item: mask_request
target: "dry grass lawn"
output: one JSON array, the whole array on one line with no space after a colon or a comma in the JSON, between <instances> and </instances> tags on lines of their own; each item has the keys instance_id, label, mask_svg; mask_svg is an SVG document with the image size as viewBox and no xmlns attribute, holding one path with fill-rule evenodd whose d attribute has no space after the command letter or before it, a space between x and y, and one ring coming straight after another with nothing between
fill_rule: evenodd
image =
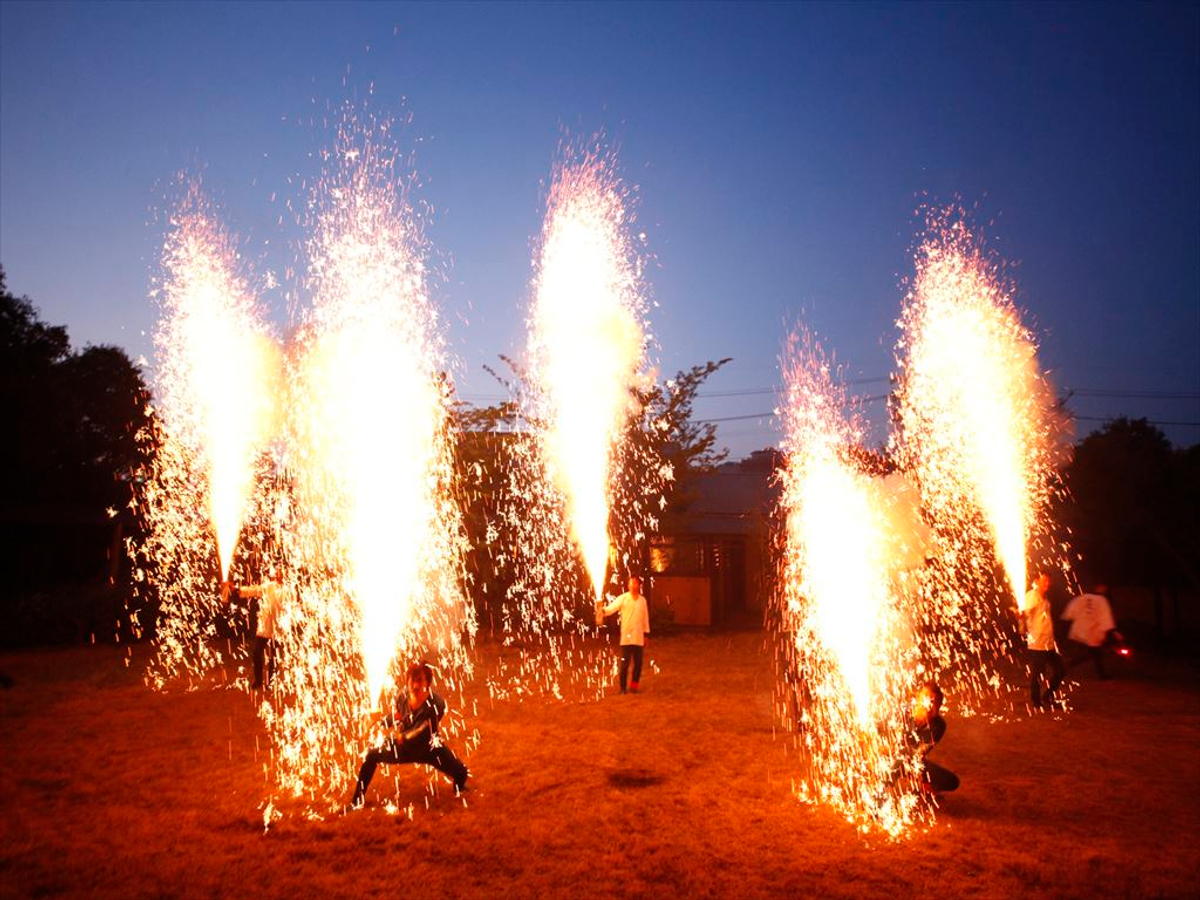
<instances>
[{"instance_id":1,"label":"dry grass lawn","mask_svg":"<svg viewBox=\"0 0 1200 900\"><path fill-rule=\"evenodd\" d=\"M772 728L770 663L757 632L664 637L647 648L659 670L645 676L645 693L587 703L481 701L475 725L482 741L469 759L474 785L465 805L443 788L431 798L425 774L410 767L380 770L366 810L318 822L287 816L263 833L263 732L246 695L221 689L156 695L139 681L148 647L135 647L127 669L122 647L0 654L0 669L16 682L0 694L0 793L4 807L0 860L0 896L121 898L265 897L882 897L1001 898L1194 897L1200 893L1200 681L1193 667L1144 657L1115 681L1097 682L1081 669L1069 716L1017 714L997 723L948 715L949 732L936 757L963 777L963 789L947 798L935 825L897 842L864 839L830 810L803 805L790 792L796 760ZM412 819L383 810L397 774L401 801L416 805Z\"/></svg>"}]
</instances>

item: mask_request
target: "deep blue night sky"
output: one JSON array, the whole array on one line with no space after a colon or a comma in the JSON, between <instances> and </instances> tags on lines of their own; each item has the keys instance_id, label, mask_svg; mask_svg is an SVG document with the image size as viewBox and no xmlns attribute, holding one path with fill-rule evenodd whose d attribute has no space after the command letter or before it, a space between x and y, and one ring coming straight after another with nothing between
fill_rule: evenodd
<instances>
[{"instance_id":1,"label":"deep blue night sky","mask_svg":"<svg viewBox=\"0 0 1200 900\"><path fill-rule=\"evenodd\" d=\"M30 295L48 322L67 325L75 343L115 343L148 358L156 310L147 295L163 232L155 222L176 172L201 173L256 265L283 273L299 233L285 203L303 207L302 182L320 171L316 153L332 139L325 115L348 99L409 124L397 132L402 151L415 153L419 198L433 208L426 230L447 280L436 284L462 394L479 401L500 395L481 365L518 349L544 190L564 130L584 136L603 131L640 196L640 220L656 262L649 274L663 372L726 355L736 360L711 381L701 407L700 416L726 418L770 411L779 379L777 359L788 324L803 321L836 353L850 379L886 378L923 197L975 207L991 247L1011 264L1021 306L1041 343L1041 360L1080 416L1080 435L1120 414L1188 424L1163 426L1178 446L1200 442L1200 12L1196 5L753 5L5 4L0 12L0 259L13 292ZM736 457L777 440L769 419L723 422L720 436ZM283 319L284 288L264 298ZM882 380L860 385L867 396L884 392Z\"/></svg>"}]
</instances>

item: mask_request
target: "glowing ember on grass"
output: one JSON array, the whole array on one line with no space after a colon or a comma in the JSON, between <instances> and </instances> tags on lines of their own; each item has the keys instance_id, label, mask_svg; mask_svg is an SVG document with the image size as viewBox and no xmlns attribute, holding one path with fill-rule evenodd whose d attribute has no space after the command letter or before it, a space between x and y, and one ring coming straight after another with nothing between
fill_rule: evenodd
<instances>
[{"instance_id":1,"label":"glowing ember on grass","mask_svg":"<svg viewBox=\"0 0 1200 900\"><path fill-rule=\"evenodd\" d=\"M786 396L782 411L787 466L783 473L782 512L786 521L781 591L785 665L796 694L795 725L808 754L809 772L801 794L833 804L853 821L897 834L922 812L910 780L900 777L915 765L914 749L908 738L904 715L917 675L915 637L908 626L912 587L909 569L920 562L924 532L910 496L897 482L866 472L861 464L862 428L843 417L844 394L834 383L822 354L809 338L792 337L785 362Z\"/></svg>"}]
</instances>

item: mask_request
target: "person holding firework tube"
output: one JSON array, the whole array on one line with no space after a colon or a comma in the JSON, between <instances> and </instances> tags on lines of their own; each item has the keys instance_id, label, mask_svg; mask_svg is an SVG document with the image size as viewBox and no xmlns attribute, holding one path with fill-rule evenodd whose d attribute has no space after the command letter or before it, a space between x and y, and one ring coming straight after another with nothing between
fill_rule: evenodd
<instances>
[{"instance_id":1,"label":"person holding firework tube","mask_svg":"<svg viewBox=\"0 0 1200 900\"><path fill-rule=\"evenodd\" d=\"M372 748L367 754L356 781L351 807L358 808L364 804L367 789L379 764L396 764L417 763L431 766L451 778L458 793L465 791L469 773L467 768L440 739L438 732L440 721L446 713L446 701L431 690L433 675L431 667L426 662L417 662L408 667L405 689L399 693L394 711L377 715L375 720L392 732L380 747Z\"/></svg>"},{"instance_id":2,"label":"person holding firework tube","mask_svg":"<svg viewBox=\"0 0 1200 900\"><path fill-rule=\"evenodd\" d=\"M628 591L600 609L600 619L619 612L620 616L621 636L620 640L621 658L619 673L621 694L626 694L629 663L633 661L633 674L630 686L634 694L638 692L643 662L644 644L650 629L647 601L640 591L641 579L633 574L628 581Z\"/></svg>"}]
</instances>

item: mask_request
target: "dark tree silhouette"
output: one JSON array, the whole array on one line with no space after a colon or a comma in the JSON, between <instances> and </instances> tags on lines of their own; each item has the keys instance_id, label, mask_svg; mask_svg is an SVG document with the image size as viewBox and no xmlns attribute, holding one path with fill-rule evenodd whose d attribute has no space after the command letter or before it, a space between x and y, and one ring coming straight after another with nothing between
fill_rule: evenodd
<instances>
[{"instance_id":1,"label":"dark tree silhouette","mask_svg":"<svg viewBox=\"0 0 1200 900\"><path fill-rule=\"evenodd\" d=\"M1080 555L1084 580L1150 587L1154 590L1156 626L1159 636L1165 635L1166 597L1169 593L1178 631L1182 588L1200 590L1200 446L1175 452L1163 433L1144 419L1117 418L1081 441L1064 476L1069 492L1062 515L1071 527L1073 545Z\"/></svg>"},{"instance_id":2,"label":"dark tree silhouette","mask_svg":"<svg viewBox=\"0 0 1200 900\"><path fill-rule=\"evenodd\" d=\"M93 346L72 353L66 327L44 324L30 299L12 294L0 268L0 416L6 424L6 439L0 443L0 554L7 578L0 594L10 639L51 639L87 629L88 614L79 610L80 585L90 585L81 593L110 593L119 573L122 533L133 523L127 511L131 496L131 483L144 466L152 448L136 439L147 422L149 394L137 369L119 347ZM42 627L57 620L63 627Z\"/></svg>"}]
</instances>

